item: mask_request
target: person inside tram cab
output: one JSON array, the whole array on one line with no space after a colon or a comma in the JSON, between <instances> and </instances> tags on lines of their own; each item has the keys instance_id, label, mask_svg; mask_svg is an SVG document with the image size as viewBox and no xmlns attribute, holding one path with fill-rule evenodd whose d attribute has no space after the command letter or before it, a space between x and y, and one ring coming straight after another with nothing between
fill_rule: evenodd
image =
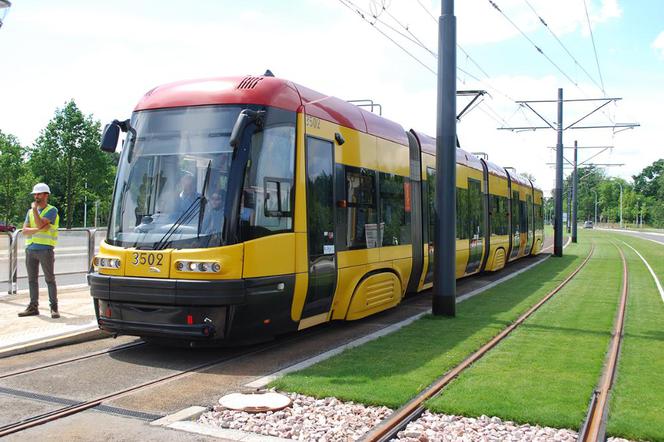
<instances>
[{"instance_id":1,"label":"person inside tram cab","mask_svg":"<svg viewBox=\"0 0 664 442\"><path fill-rule=\"evenodd\" d=\"M224 202L223 191L219 190L215 190L211 195L205 210L202 226L202 232L209 234L215 234L221 232L223 222L224 208Z\"/></svg>"},{"instance_id":2,"label":"person inside tram cab","mask_svg":"<svg viewBox=\"0 0 664 442\"><path fill-rule=\"evenodd\" d=\"M196 191L196 185L194 175L185 171L180 180L180 185L181 191L179 194L176 209L177 215L179 216L189 209L192 205L201 195Z\"/></svg>"}]
</instances>

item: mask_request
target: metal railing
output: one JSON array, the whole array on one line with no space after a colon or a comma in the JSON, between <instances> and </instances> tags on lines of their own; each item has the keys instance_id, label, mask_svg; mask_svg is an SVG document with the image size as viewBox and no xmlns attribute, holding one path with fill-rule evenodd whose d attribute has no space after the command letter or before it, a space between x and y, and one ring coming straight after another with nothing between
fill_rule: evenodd
<instances>
[{"instance_id":1,"label":"metal railing","mask_svg":"<svg viewBox=\"0 0 664 442\"><path fill-rule=\"evenodd\" d=\"M55 249L56 253L55 275L70 275L87 273L97 250L99 242L106 237L106 228L73 228L71 229L58 229L59 235L58 245ZM20 259L19 250L24 250L25 238L22 234L22 229L12 232L0 232L0 274L8 275L6 280L0 276L0 283L7 283L7 294L16 294L18 290L18 279L27 277L24 263ZM5 260L7 269L3 269ZM24 247L19 247L20 242Z\"/></svg>"}]
</instances>

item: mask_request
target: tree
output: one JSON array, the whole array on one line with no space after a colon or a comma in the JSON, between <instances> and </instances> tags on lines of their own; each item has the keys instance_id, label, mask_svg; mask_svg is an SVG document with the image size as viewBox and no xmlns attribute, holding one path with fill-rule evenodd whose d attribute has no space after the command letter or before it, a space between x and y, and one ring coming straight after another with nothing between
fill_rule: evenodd
<instances>
[{"instance_id":1,"label":"tree","mask_svg":"<svg viewBox=\"0 0 664 442\"><path fill-rule=\"evenodd\" d=\"M104 155L99 149L100 123L90 115L84 116L72 99L61 109L56 109L55 116L42 131L30 153L29 166L37 179L50 185L52 194L50 201L59 208L63 225L70 229L75 223L80 225L83 217L81 206L85 196L91 205L97 199L104 201L102 206L108 205L110 201L117 157ZM78 205L79 211L74 210Z\"/></svg>"},{"instance_id":2,"label":"tree","mask_svg":"<svg viewBox=\"0 0 664 442\"><path fill-rule=\"evenodd\" d=\"M661 177L664 177L664 159L659 159L651 165L646 167L641 173L633 177L635 191L642 194L647 197L656 197L660 195L664 196L664 187L663 189L664 182Z\"/></svg>"},{"instance_id":3,"label":"tree","mask_svg":"<svg viewBox=\"0 0 664 442\"><path fill-rule=\"evenodd\" d=\"M4 133L0 130L0 218L6 223L13 223L22 225L23 219L29 205L29 195L31 184L31 176L24 162L24 158L26 150L13 135Z\"/></svg>"}]
</instances>

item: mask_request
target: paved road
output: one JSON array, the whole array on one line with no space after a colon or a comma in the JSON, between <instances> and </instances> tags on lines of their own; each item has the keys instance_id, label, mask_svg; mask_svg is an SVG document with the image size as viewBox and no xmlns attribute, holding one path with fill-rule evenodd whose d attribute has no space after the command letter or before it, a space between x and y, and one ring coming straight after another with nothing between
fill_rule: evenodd
<instances>
[{"instance_id":1,"label":"paved road","mask_svg":"<svg viewBox=\"0 0 664 442\"><path fill-rule=\"evenodd\" d=\"M598 229L600 230L609 231L623 234L627 234L649 240L656 242L660 244L664 245L664 233L648 232L636 231L620 229Z\"/></svg>"}]
</instances>

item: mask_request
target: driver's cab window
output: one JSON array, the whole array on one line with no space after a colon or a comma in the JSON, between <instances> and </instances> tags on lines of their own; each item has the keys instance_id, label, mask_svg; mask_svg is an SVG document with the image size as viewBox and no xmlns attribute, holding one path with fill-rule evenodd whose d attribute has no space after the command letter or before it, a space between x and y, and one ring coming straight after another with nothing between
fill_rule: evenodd
<instances>
[{"instance_id":1,"label":"driver's cab window","mask_svg":"<svg viewBox=\"0 0 664 442\"><path fill-rule=\"evenodd\" d=\"M284 232L292 230L293 224L293 212L294 196L293 192L294 174L295 140L295 125L290 123L281 123L268 126L263 130L253 135L252 139L250 156L246 171L240 210L240 230L242 238L246 240L260 237L274 233Z\"/></svg>"}]
</instances>

